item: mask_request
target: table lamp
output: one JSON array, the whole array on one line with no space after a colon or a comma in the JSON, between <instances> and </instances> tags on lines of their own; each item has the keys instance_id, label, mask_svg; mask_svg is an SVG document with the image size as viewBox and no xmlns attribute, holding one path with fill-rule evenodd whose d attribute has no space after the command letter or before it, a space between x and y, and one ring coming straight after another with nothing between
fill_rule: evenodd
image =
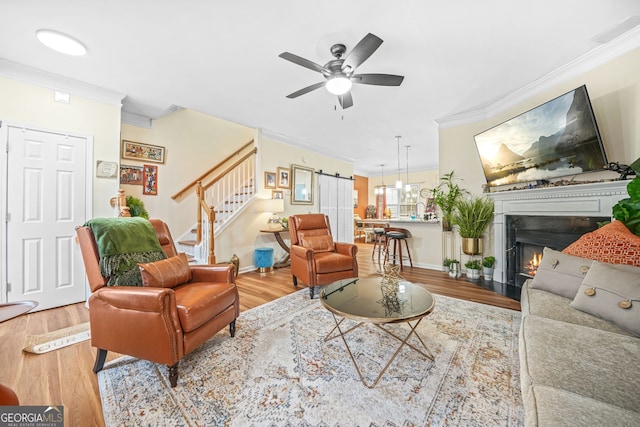
<instances>
[{"instance_id":1,"label":"table lamp","mask_svg":"<svg viewBox=\"0 0 640 427\"><path fill-rule=\"evenodd\" d=\"M272 214L268 221L267 228L270 230L279 230L283 228L282 225L281 218L276 214L284 212L284 199L265 199L263 207L264 207L264 211Z\"/></svg>"}]
</instances>

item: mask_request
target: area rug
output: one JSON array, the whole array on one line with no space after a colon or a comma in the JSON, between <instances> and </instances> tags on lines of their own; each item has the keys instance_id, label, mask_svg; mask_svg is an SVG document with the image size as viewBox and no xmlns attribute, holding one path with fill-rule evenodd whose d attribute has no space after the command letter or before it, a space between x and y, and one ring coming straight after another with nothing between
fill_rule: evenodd
<instances>
[{"instance_id":1,"label":"area rug","mask_svg":"<svg viewBox=\"0 0 640 427\"><path fill-rule=\"evenodd\" d=\"M238 319L236 337L231 339L226 328L180 362L178 386L172 389L167 378L167 367L141 360L125 357L112 361L98 375L100 392L106 425L262 426L520 426L523 421L523 410L519 388L519 366L517 348L520 312L439 296L434 310L417 328L435 358L433 362L406 346L373 390L363 386L341 339L323 340L335 323L331 314L322 307L318 299L310 300L307 289L242 313ZM370 384L398 346L398 342L375 327L368 325L354 330L347 337L351 349ZM391 325L400 334L407 331L407 324Z\"/></svg>"},{"instance_id":2,"label":"area rug","mask_svg":"<svg viewBox=\"0 0 640 427\"><path fill-rule=\"evenodd\" d=\"M85 341L90 339L90 332L89 323L88 322L62 329L49 332L39 335L27 335L23 351L37 354L42 354L65 347Z\"/></svg>"}]
</instances>

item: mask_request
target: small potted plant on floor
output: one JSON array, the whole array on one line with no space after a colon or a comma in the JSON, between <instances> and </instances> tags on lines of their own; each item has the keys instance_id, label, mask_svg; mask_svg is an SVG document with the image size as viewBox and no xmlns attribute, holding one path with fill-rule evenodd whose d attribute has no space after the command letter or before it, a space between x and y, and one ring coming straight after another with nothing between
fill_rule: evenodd
<instances>
[{"instance_id":1,"label":"small potted plant on floor","mask_svg":"<svg viewBox=\"0 0 640 427\"><path fill-rule=\"evenodd\" d=\"M480 275L480 270L482 269L482 265L479 259L471 259L465 263L466 271L467 278L470 279L474 280L479 279Z\"/></svg>"},{"instance_id":2,"label":"small potted plant on floor","mask_svg":"<svg viewBox=\"0 0 640 427\"><path fill-rule=\"evenodd\" d=\"M488 256L483 258L482 262L483 270L483 276L484 280L489 281L493 280L493 275L496 258L492 256Z\"/></svg>"},{"instance_id":3,"label":"small potted plant on floor","mask_svg":"<svg viewBox=\"0 0 640 427\"><path fill-rule=\"evenodd\" d=\"M451 262L452 264L453 260L448 258L444 258L443 263L443 270L446 274L447 273L450 271Z\"/></svg>"}]
</instances>

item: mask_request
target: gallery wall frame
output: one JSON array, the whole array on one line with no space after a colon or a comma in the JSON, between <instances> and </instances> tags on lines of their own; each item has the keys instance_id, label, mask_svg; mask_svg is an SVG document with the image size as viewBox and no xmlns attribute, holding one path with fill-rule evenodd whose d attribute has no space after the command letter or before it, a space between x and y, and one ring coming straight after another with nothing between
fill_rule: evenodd
<instances>
[{"instance_id":1,"label":"gallery wall frame","mask_svg":"<svg viewBox=\"0 0 640 427\"><path fill-rule=\"evenodd\" d=\"M120 184L137 185L143 185L143 166L120 165Z\"/></svg>"},{"instance_id":2,"label":"gallery wall frame","mask_svg":"<svg viewBox=\"0 0 640 427\"><path fill-rule=\"evenodd\" d=\"M290 174L290 168L277 167L277 187L280 188L288 189L291 187Z\"/></svg>"},{"instance_id":3,"label":"gallery wall frame","mask_svg":"<svg viewBox=\"0 0 640 427\"><path fill-rule=\"evenodd\" d=\"M272 190L272 199L284 199L284 191L282 190Z\"/></svg>"},{"instance_id":4,"label":"gallery wall frame","mask_svg":"<svg viewBox=\"0 0 640 427\"><path fill-rule=\"evenodd\" d=\"M158 195L158 168L156 165L152 165L145 164L143 167L143 194L148 195Z\"/></svg>"},{"instance_id":5,"label":"gallery wall frame","mask_svg":"<svg viewBox=\"0 0 640 427\"><path fill-rule=\"evenodd\" d=\"M142 143L126 140L122 140L122 158L125 159L165 164L165 147Z\"/></svg>"},{"instance_id":6,"label":"gallery wall frame","mask_svg":"<svg viewBox=\"0 0 640 427\"><path fill-rule=\"evenodd\" d=\"M275 172L265 172L264 184L265 188L270 189L275 189L277 184L277 176Z\"/></svg>"}]
</instances>

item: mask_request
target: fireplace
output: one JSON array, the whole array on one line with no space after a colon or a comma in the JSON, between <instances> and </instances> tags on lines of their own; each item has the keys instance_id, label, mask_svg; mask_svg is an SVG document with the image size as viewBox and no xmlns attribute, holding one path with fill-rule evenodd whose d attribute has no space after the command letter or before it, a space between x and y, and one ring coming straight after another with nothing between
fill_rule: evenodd
<instances>
[{"instance_id":1,"label":"fireplace","mask_svg":"<svg viewBox=\"0 0 640 427\"><path fill-rule=\"evenodd\" d=\"M545 246L558 250L562 250L586 232L597 229L597 222L611 219L612 207L621 199L627 197L626 186L629 181L608 181L601 182L542 188L495 192L488 195L495 201L495 214L492 238L484 256L492 254L496 257L496 267L494 273L494 280L503 284L505 288L517 289L535 270L528 269L528 263L532 260L534 253L539 255Z\"/></svg>"},{"instance_id":2,"label":"fireplace","mask_svg":"<svg viewBox=\"0 0 640 427\"><path fill-rule=\"evenodd\" d=\"M526 215L507 215L505 219L506 241L505 267L506 271L505 284L513 286L521 287L525 280L534 277L541 258L544 247L548 247L557 250L561 250L568 246L585 233L595 230L598 226L598 222L609 221L611 217L558 216Z\"/></svg>"}]
</instances>

